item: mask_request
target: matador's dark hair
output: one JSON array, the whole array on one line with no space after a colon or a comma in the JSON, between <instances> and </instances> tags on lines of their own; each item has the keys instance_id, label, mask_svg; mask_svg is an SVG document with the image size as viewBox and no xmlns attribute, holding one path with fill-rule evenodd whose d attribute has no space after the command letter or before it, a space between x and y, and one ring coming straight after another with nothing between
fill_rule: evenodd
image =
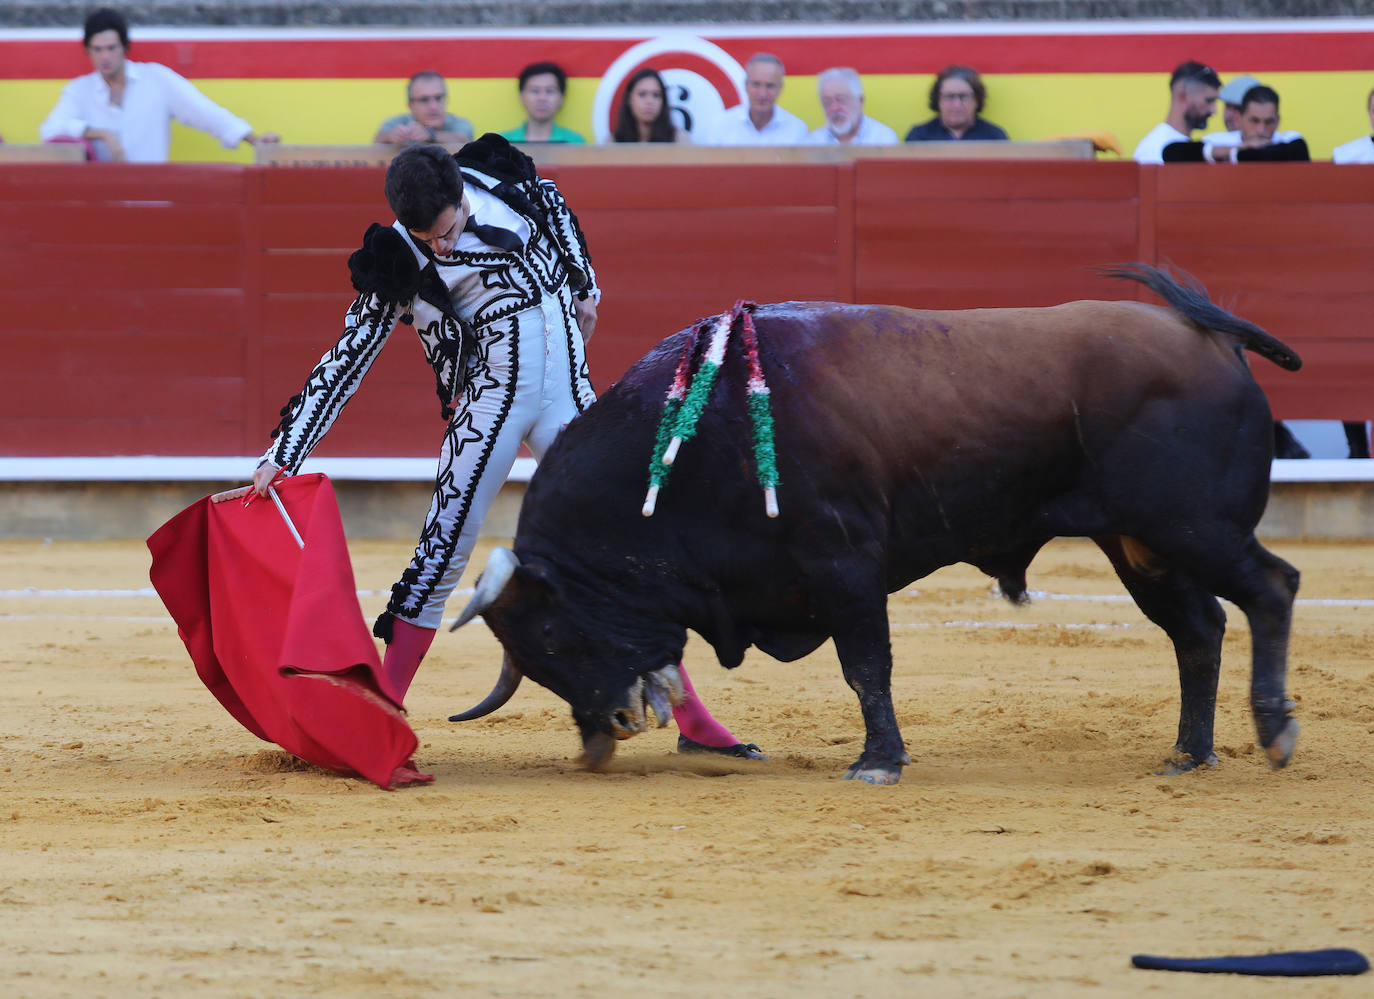
<instances>
[{"instance_id":1,"label":"matador's dark hair","mask_svg":"<svg viewBox=\"0 0 1374 999\"><path fill-rule=\"evenodd\" d=\"M461 205L464 183L457 162L442 146L430 144L405 147L391 161L386 172L384 185L385 195L397 219L410 231L424 231L429 229L446 207Z\"/></svg>"}]
</instances>

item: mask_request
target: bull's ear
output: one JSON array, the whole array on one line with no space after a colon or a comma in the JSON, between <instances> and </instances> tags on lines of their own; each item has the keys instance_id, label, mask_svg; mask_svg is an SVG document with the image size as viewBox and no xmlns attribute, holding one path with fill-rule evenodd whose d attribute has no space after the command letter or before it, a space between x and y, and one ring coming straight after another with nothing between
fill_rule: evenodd
<instances>
[{"instance_id":1,"label":"bull's ear","mask_svg":"<svg viewBox=\"0 0 1374 999\"><path fill-rule=\"evenodd\" d=\"M559 601L562 597L562 586L557 573L548 563L538 559L532 559L527 562L523 562L517 567L511 582L525 596Z\"/></svg>"}]
</instances>

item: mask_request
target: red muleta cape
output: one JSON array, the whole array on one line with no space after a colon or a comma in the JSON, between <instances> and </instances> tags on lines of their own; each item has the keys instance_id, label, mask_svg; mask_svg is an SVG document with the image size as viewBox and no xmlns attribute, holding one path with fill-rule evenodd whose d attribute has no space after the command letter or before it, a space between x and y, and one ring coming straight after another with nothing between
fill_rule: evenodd
<instances>
[{"instance_id":1,"label":"red muleta cape","mask_svg":"<svg viewBox=\"0 0 1374 999\"><path fill-rule=\"evenodd\" d=\"M206 496L171 519L147 540L153 559L150 578L176 624L201 680L235 719L254 734L311 763L339 772L358 774L388 789L396 770L408 762L418 743L400 709L400 700L383 682L378 654L361 612L334 491L325 475L313 474L280 479L274 487L306 545L300 549L272 500L256 498L246 507L241 498L215 504Z\"/></svg>"}]
</instances>

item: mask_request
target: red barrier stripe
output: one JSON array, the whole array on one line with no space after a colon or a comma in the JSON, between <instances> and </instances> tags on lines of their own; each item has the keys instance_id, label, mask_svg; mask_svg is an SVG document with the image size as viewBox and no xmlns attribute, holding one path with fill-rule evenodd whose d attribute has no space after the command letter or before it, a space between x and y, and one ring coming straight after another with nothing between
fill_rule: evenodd
<instances>
[{"instance_id":1,"label":"red barrier stripe","mask_svg":"<svg viewBox=\"0 0 1374 999\"><path fill-rule=\"evenodd\" d=\"M741 62L762 49L780 56L792 74L812 75L831 65L852 65L863 73L931 75L950 62L970 63L986 74L1033 73L1166 73L1183 59L1202 58L1226 71L1282 72L1363 71L1374 69L1374 30L1154 34L886 35L706 37ZM137 60L161 62L192 78L405 78L423 64L454 78L512 78L529 62L555 57L573 77L600 77L618 56L643 39L546 36L311 37L280 39L226 38L140 39L135 34L129 55ZM0 79L68 79L91 70L76 33L71 41L0 39Z\"/></svg>"}]
</instances>

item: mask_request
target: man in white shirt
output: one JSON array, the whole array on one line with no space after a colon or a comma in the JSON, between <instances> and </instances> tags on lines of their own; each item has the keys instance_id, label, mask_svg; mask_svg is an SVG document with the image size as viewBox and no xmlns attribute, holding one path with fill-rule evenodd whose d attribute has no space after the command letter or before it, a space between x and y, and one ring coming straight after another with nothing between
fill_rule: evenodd
<instances>
[{"instance_id":1,"label":"man in white shirt","mask_svg":"<svg viewBox=\"0 0 1374 999\"><path fill-rule=\"evenodd\" d=\"M227 149L246 141L251 144L280 141L276 134L255 135L252 125L206 98L193 84L162 64L129 62L126 58L129 45L127 22L121 13L102 7L86 18L83 43L95 71L67 83L56 105L38 131L42 140L85 140L92 143L100 159L134 162L166 162L169 157L172 118L213 135Z\"/></svg>"},{"instance_id":2,"label":"man in white shirt","mask_svg":"<svg viewBox=\"0 0 1374 999\"><path fill-rule=\"evenodd\" d=\"M892 128L865 115L862 81L857 71L848 67L833 67L822 72L818 77L818 93L827 124L810 133L807 142L814 144L840 144L873 145L895 144L899 141L896 133Z\"/></svg>"},{"instance_id":3,"label":"man in white shirt","mask_svg":"<svg viewBox=\"0 0 1374 999\"><path fill-rule=\"evenodd\" d=\"M1339 164L1374 164L1374 136L1367 134L1334 148L1331 162ZM1374 131L1374 90L1371 91L1367 99L1367 107L1371 130Z\"/></svg>"},{"instance_id":4,"label":"man in white shirt","mask_svg":"<svg viewBox=\"0 0 1374 999\"><path fill-rule=\"evenodd\" d=\"M1133 157L1136 162L1144 164L1160 164L1164 162L1163 149L1174 142L1190 142L1192 131L1203 128L1215 110L1220 88L1220 79L1212 68L1196 61L1188 61L1175 68L1170 79L1170 106L1166 120L1147 133L1136 146Z\"/></svg>"},{"instance_id":5,"label":"man in white shirt","mask_svg":"<svg viewBox=\"0 0 1374 999\"><path fill-rule=\"evenodd\" d=\"M714 145L796 145L806 141L808 130L801 118L776 105L784 84L785 71L782 61L772 54L758 53L751 57L745 68L747 101L725 111L717 118L704 143Z\"/></svg>"}]
</instances>

